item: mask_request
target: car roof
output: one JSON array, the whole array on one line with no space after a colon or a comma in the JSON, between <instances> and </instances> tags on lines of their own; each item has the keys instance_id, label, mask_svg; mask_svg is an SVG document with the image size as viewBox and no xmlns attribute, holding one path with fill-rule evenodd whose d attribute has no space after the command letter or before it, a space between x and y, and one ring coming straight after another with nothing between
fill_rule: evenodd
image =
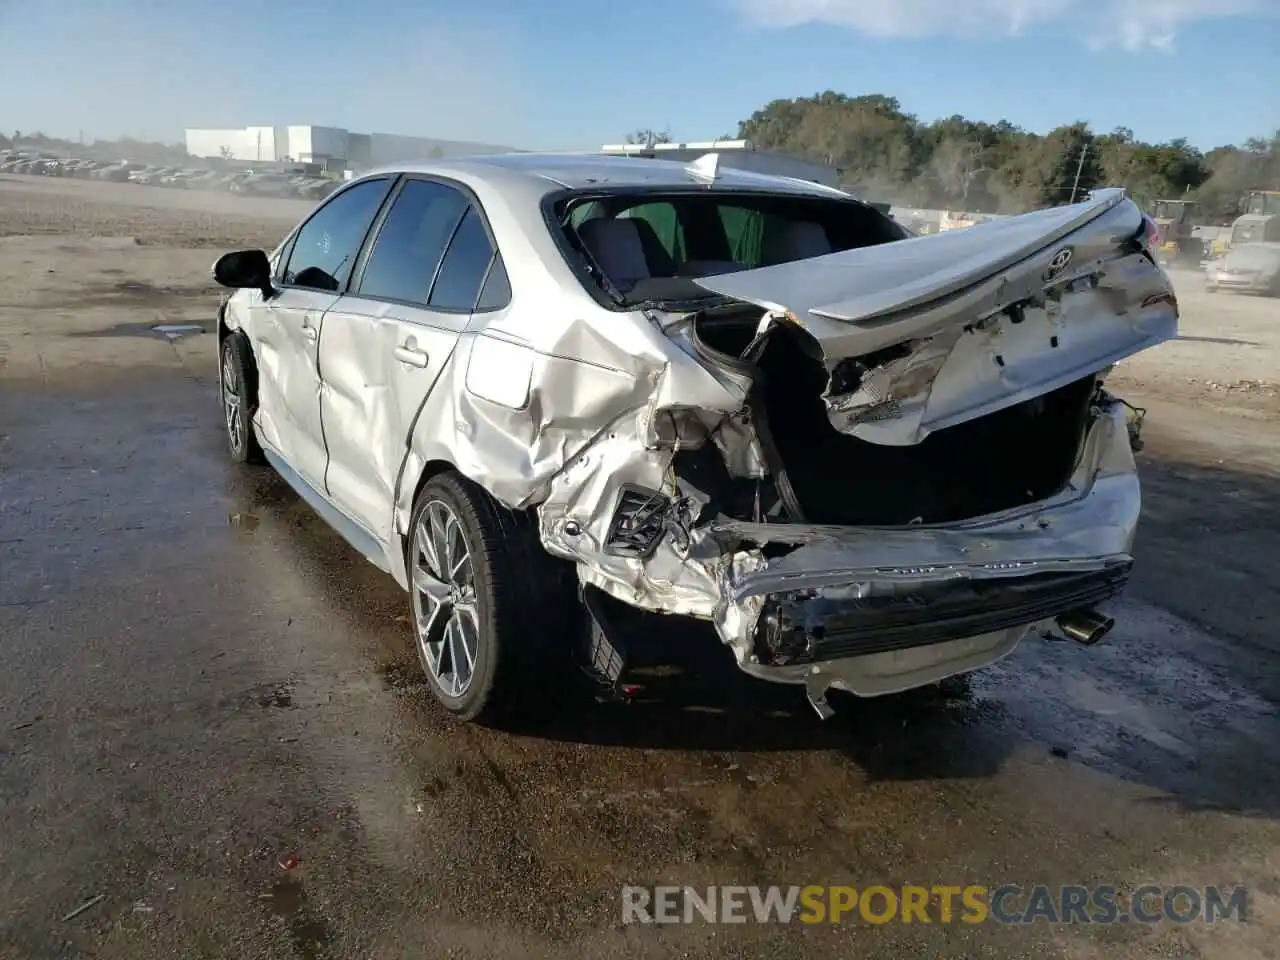
<instances>
[{"instance_id":1,"label":"car roof","mask_svg":"<svg viewBox=\"0 0 1280 960\"><path fill-rule=\"evenodd\" d=\"M584 153L541 153L531 152L473 156L389 165L363 173L360 178L391 173L413 173L451 177L467 181L518 183L527 190L532 188L541 193L551 193L561 189L687 187L707 184L707 180L692 172L691 165L678 161L612 156ZM733 189L751 189L853 199L846 193L815 182L764 174L723 166L717 170L715 186Z\"/></svg>"}]
</instances>

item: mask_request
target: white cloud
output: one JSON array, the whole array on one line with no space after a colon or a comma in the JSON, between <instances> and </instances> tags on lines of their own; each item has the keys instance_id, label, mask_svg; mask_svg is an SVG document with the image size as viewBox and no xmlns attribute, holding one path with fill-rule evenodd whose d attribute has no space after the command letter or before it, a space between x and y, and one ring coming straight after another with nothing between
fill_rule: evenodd
<instances>
[{"instance_id":1,"label":"white cloud","mask_svg":"<svg viewBox=\"0 0 1280 960\"><path fill-rule=\"evenodd\" d=\"M730 0L752 21L765 27L787 27L810 23L823 23L846 27L868 36L880 38L916 38L946 36L963 38L1016 36L1032 28L1056 26L1095 47L1119 45L1132 50L1147 48L1168 49L1182 26L1209 19L1276 12L1277 0Z\"/></svg>"}]
</instances>

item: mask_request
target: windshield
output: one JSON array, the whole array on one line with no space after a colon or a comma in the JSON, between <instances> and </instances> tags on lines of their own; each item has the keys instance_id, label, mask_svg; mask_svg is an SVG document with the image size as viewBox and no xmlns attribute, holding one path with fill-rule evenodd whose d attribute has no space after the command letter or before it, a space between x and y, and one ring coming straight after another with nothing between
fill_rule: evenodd
<instances>
[{"instance_id":1,"label":"windshield","mask_svg":"<svg viewBox=\"0 0 1280 960\"><path fill-rule=\"evenodd\" d=\"M615 304L629 306L647 302L682 302L715 296L692 281L697 278L761 267L910 237L899 224L870 206L845 198L702 189L697 191L582 193L558 199L553 215L574 253L586 260L596 283Z\"/></svg>"},{"instance_id":2,"label":"windshield","mask_svg":"<svg viewBox=\"0 0 1280 960\"><path fill-rule=\"evenodd\" d=\"M1153 217L1156 219L1176 219L1178 215L1178 208L1180 205L1165 201L1157 201L1153 206Z\"/></svg>"},{"instance_id":3,"label":"windshield","mask_svg":"<svg viewBox=\"0 0 1280 960\"><path fill-rule=\"evenodd\" d=\"M1280 193L1255 193L1250 195L1246 213L1254 215L1275 215L1280 214Z\"/></svg>"}]
</instances>

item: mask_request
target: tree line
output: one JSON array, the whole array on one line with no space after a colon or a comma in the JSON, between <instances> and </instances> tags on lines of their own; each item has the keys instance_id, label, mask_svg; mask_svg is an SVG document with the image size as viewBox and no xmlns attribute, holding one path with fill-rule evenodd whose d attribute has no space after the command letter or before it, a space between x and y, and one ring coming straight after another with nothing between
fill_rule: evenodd
<instances>
[{"instance_id":1,"label":"tree line","mask_svg":"<svg viewBox=\"0 0 1280 960\"><path fill-rule=\"evenodd\" d=\"M760 148L811 158L839 168L842 185L861 196L907 206L1009 214L1066 202L1097 186L1124 186L1144 208L1159 199L1195 199L1209 221L1227 222L1238 214L1242 194L1251 189L1280 189L1280 132L1203 152L1181 137L1164 143L1144 143L1126 127L1099 134L1083 121L1059 127L1041 136L1004 121L993 124L956 115L929 124L904 111L896 98L877 94L853 96L828 91L809 97L774 100L740 123L737 133L720 139L747 139ZM86 145L37 133L14 132L12 138L0 134L0 149L21 145L91 157L124 158L151 163L183 163L187 158L185 147L125 138ZM628 142L670 142L669 133L643 129L628 134Z\"/></svg>"},{"instance_id":2,"label":"tree line","mask_svg":"<svg viewBox=\"0 0 1280 960\"><path fill-rule=\"evenodd\" d=\"M1202 152L1181 138L1158 144L1141 141L1126 127L1100 134L1081 121L1039 135L1004 121L992 124L957 115L929 124L904 111L896 98L882 95L849 96L829 91L810 97L774 100L739 124L738 137L752 141L756 147L812 158L839 168L843 185L862 196L916 207L1009 213L1069 202L1072 195L1099 186L1123 186L1144 207L1159 199L1197 199L1206 218L1226 221L1237 215L1242 194L1251 189L1280 189L1280 133Z\"/></svg>"},{"instance_id":3,"label":"tree line","mask_svg":"<svg viewBox=\"0 0 1280 960\"><path fill-rule=\"evenodd\" d=\"M814 159L839 168L842 186L868 199L888 200L903 206L1009 214L1064 203L1097 186L1123 186L1145 208L1156 200L1197 199L1207 220L1225 222L1238 215L1243 194L1250 189L1280 189L1280 132L1203 152L1181 138L1162 143L1144 143L1125 127L1100 135L1085 121L1062 126L1040 136L1003 120L994 124L957 115L928 124L903 110L898 99L880 94L850 96L830 91L808 97L774 100L740 123L737 133L719 139L748 139L758 148ZM671 142L669 133L642 128L627 135L629 143Z\"/></svg>"}]
</instances>

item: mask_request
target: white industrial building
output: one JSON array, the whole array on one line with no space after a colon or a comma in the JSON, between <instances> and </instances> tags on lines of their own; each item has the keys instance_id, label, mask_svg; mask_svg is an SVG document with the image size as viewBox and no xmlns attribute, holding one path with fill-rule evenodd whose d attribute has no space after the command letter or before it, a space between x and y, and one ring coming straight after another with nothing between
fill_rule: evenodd
<instances>
[{"instance_id":1,"label":"white industrial building","mask_svg":"<svg viewBox=\"0 0 1280 960\"><path fill-rule=\"evenodd\" d=\"M721 166L772 175L801 179L833 187L839 187L838 170L832 166L787 155L758 150L749 140L722 140L682 143L622 144L604 145L600 152L607 155L631 156L689 162L709 153L716 153Z\"/></svg>"},{"instance_id":2,"label":"white industrial building","mask_svg":"<svg viewBox=\"0 0 1280 960\"><path fill-rule=\"evenodd\" d=\"M306 125L252 126L235 129L185 129L185 143L188 154L200 158L222 158L245 162L291 162L324 164L332 168L360 169L415 160L483 154L516 152L514 148L498 145L386 134L358 134L342 128Z\"/></svg>"},{"instance_id":3,"label":"white industrial building","mask_svg":"<svg viewBox=\"0 0 1280 960\"><path fill-rule=\"evenodd\" d=\"M510 146L387 134L361 134L335 127L304 125L252 126L235 129L185 129L186 150L191 157L265 163L291 162L325 165L332 170L359 170L409 161L487 154L522 152ZM603 145L599 153L690 162L711 151L716 153L722 166L812 181L833 187L838 186L838 171L832 166L796 157L759 150L746 139L699 142Z\"/></svg>"}]
</instances>

